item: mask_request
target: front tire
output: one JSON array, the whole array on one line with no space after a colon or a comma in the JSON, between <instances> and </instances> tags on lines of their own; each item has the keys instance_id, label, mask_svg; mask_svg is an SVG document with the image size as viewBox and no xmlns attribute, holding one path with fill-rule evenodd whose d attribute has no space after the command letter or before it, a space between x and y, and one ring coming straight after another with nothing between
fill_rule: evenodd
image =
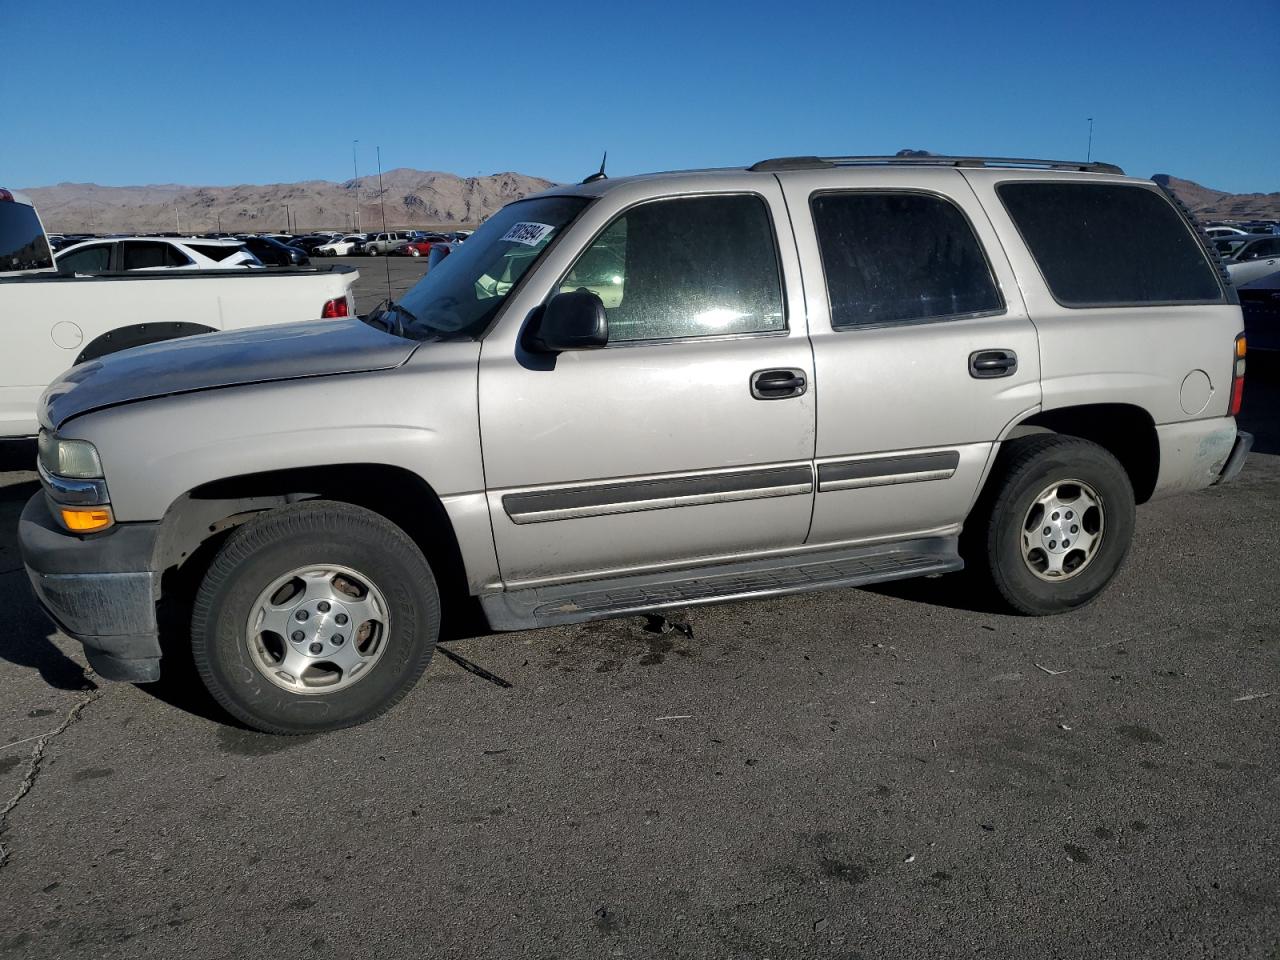
<instances>
[{"instance_id":1,"label":"front tire","mask_svg":"<svg viewBox=\"0 0 1280 960\"><path fill-rule=\"evenodd\" d=\"M267 733L296 735L332 730L364 723L391 708L407 694L430 662L439 630L440 604L433 572L419 549L400 528L370 510L331 501L307 501L272 510L241 526L219 551L205 576L194 603L192 625L193 659L203 681L219 704L243 723Z\"/></svg>"},{"instance_id":2,"label":"front tire","mask_svg":"<svg viewBox=\"0 0 1280 960\"><path fill-rule=\"evenodd\" d=\"M994 484L969 523L977 528L965 532L972 552L980 552L973 564L1009 607L1024 614L1040 616L1064 612L1087 604L1105 589L1122 565L1131 543L1136 517L1134 493L1126 470L1112 454L1095 443L1076 437L1052 434L1019 438L1006 443L989 484Z\"/></svg>"}]
</instances>

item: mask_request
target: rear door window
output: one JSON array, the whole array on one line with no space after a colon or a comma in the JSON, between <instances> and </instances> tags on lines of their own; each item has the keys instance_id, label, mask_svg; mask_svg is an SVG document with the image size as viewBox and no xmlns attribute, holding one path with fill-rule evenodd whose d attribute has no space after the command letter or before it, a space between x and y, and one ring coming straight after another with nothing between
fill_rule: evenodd
<instances>
[{"instance_id":1,"label":"rear door window","mask_svg":"<svg viewBox=\"0 0 1280 960\"><path fill-rule=\"evenodd\" d=\"M925 193L856 191L815 194L810 202L826 280L833 328L842 329L906 322L934 321L1003 311L1004 304L982 247L966 217L954 203L942 197Z\"/></svg>"},{"instance_id":2,"label":"rear door window","mask_svg":"<svg viewBox=\"0 0 1280 960\"><path fill-rule=\"evenodd\" d=\"M611 223L581 255L561 282L559 292L589 290L602 300L609 322L609 343L778 332L786 329L777 251L769 212L761 197L750 195L718 195L650 201L631 208Z\"/></svg>"},{"instance_id":3,"label":"rear door window","mask_svg":"<svg viewBox=\"0 0 1280 960\"><path fill-rule=\"evenodd\" d=\"M110 268L110 261L111 243L101 243L88 246L62 255L57 258L57 264L60 269L82 274L93 274L107 272Z\"/></svg>"},{"instance_id":4,"label":"rear door window","mask_svg":"<svg viewBox=\"0 0 1280 960\"><path fill-rule=\"evenodd\" d=\"M126 241L121 244L122 248L122 268L127 271L132 270L179 266L185 265L190 262L188 258L170 244L158 241Z\"/></svg>"},{"instance_id":5,"label":"rear door window","mask_svg":"<svg viewBox=\"0 0 1280 960\"><path fill-rule=\"evenodd\" d=\"M1216 272L1190 227L1165 196L1155 190L1131 184L1045 181L1005 182L995 188L1036 262L1056 302L1068 307L1139 306L1157 304L1224 302L1225 296Z\"/></svg>"}]
</instances>

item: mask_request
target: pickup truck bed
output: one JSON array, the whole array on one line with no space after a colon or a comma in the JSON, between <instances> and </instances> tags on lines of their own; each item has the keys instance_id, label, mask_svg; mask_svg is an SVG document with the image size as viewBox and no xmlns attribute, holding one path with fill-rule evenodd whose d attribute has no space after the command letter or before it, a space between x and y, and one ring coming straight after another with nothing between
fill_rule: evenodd
<instances>
[{"instance_id":1,"label":"pickup truck bed","mask_svg":"<svg viewBox=\"0 0 1280 960\"><path fill-rule=\"evenodd\" d=\"M348 315L355 311L352 287L359 274L353 266L336 265L313 267L192 271L110 273L91 276L71 276L50 272L0 277L0 424L0 437L27 437L37 432L36 405L42 390L68 367L120 349L180 336L321 318L328 302L345 300Z\"/></svg>"}]
</instances>

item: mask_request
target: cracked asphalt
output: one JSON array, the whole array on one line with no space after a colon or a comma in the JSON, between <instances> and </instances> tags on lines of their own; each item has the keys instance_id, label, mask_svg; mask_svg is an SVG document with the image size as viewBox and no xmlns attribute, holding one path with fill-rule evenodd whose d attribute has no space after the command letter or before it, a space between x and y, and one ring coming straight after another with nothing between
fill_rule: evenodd
<instances>
[{"instance_id":1,"label":"cracked asphalt","mask_svg":"<svg viewBox=\"0 0 1280 960\"><path fill-rule=\"evenodd\" d=\"M77 645L56 632L32 602L13 542L14 520L35 486L28 451L7 451L0 476L0 587L8 620L0 644L0 807L16 798L0 824L0 957L708 957L712 958L1051 957L1277 957L1280 934L1277 533L1280 528L1280 375L1252 359L1245 424L1258 434L1258 447L1237 484L1140 508L1136 544L1121 577L1097 604L1069 616L1033 620L986 611L949 578L700 609L687 616L693 634L649 632L643 617L520 634L460 636L449 649L513 684L505 690L438 655L419 687L391 714L360 728L318 738L278 739L234 727L189 680L144 688L94 681Z\"/></svg>"}]
</instances>

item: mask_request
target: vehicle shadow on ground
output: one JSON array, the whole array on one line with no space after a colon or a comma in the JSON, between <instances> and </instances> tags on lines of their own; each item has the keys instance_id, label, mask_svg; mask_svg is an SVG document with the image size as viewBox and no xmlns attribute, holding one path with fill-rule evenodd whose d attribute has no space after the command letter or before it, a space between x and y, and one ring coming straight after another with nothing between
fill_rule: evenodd
<instances>
[{"instance_id":1,"label":"vehicle shadow on ground","mask_svg":"<svg viewBox=\"0 0 1280 960\"><path fill-rule=\"evenodd\" d=\"M25 471L34 471L36 467L36 459L37 455L35 440L0 440L0 472ZM5 488L3 494L6 499L11 496L10 488Z\"/></svg>"},{"instance_id":2,"label":"vehicle shadow on ground","mask_svg":"<svg viewBox=\"0 0 1280 960\"><path fill-rule=\"evenodd\" d=\"M257 732L226 712L211 695L200 677L192 656L189 623L186 617L190 609L190 598L175 596L172 603L161 605L160 617L162 656L160 682L139 685L139 689L172 707L209 721L257 735ZM446 649L450 642L498 635L487 626L477 603L460 602L456 605L455 612L445 617L437 644L437 654L441 653L461 669L478 672L458 662L471 663ZM481 667L478 675L484 679L487 672Z\"/></svg>"}]
</instances>

